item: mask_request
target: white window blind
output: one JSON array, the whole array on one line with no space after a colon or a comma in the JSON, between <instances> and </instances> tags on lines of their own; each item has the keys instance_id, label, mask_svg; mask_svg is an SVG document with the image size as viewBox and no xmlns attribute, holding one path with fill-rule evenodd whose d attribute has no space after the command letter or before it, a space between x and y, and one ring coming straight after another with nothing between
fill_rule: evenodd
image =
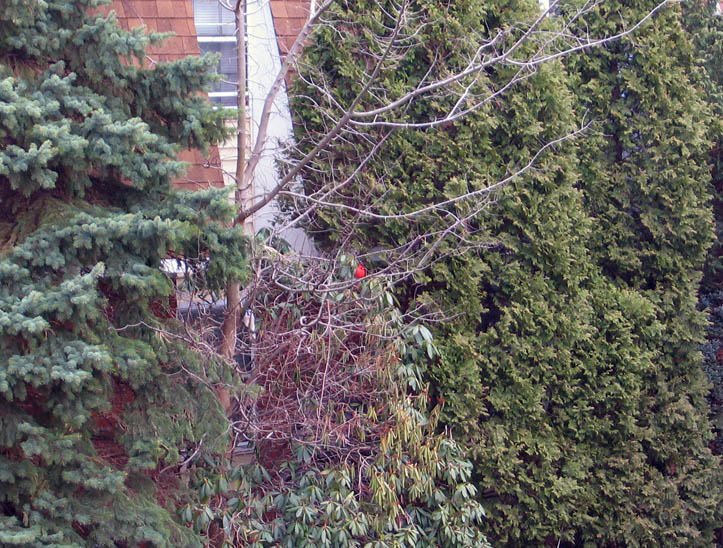
<instances>
[{"instance_id":1,"label":"white window blind","mask_svg":"<svg viewBox=\"0 0 723 548\"><path fill-rule=\"evenodd\" d=\"M201 54L212 53L220 53L221 57L217 69L222 79L209 94L209 98L215 103L226 106L237 107L237 85L238 81L237 56L235 30L235 18L233 12L221 6L218 0L193 0L195 22Z\"/></svg>"},{"instance_id":2,"label":"white window blind","mask_svg":"<svg viewBox=\"0 0 723 548\"><path fill-rule=\"evenodd\" d=\"M222 7L218 0L193 0L194 16L197 33L200 36L230 36L234 34L235 28L235 21L233 12Z\"/></svg>"}]
</instances>

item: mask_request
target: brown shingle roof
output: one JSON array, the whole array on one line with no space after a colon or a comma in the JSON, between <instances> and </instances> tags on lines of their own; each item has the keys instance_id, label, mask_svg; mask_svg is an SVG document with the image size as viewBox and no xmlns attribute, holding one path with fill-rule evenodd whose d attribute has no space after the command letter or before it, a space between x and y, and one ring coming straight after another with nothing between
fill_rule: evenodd
<instances>
[{"instance_id":1,"label":"brown shingle roof","mask_svg":"<svg viewBox=\"0 0 723 548\"><path fill-rule=\"evenodd\" d=\"M310 0L270 0L272 14L280 53L283 58L289 51L304 25L308 19L311 2Z\"/></svg>"},{"instance_id":2,"label":"brown shingle roof","mask_svg":"<svg viewBox=\"0 0 723 548\"><path fill-rule=\"evenodd\" d=\"M192 0L114 0L110 8L106 7L103 11L115 10L122 28L129 29L145 25L150 31L173 32L177 35L149 48L147 53L151 62L160 62L176 60L191 55L200 56L194 20ZM187 189L197 189L212 186L220 187L224 185L222 173L219 168L221 164L217 147L210 147L207 159L197 150L187 150L180 153L179 159L191 163L186 176L173 181L175 187Z\"/></svg>"},{"instance_id":3,"label":"brown shingle roof","mask_svg":"<svg viewBox=\"0 0 723 548\"><path fill-rule=\"evenodd\" d=\"M173 32L177 35L149 48L148 55L152 61L159 62L175 60L190 55L200 55L194 20L192 0L113 0L112 5L103 11L115 10L122 27L127 29L144 25L150 30L161 32ZM280 53L283 58L289 51L308 18L311 0L270 0L271 9ZM223 186L222 172L218 169L221 164L217 147L211 147L207 158L203 157L199 151L183 151L178 158L191 163L186 177L173 182L177 187L194 189L209 186Z\"/></svg>"}]
</instances>

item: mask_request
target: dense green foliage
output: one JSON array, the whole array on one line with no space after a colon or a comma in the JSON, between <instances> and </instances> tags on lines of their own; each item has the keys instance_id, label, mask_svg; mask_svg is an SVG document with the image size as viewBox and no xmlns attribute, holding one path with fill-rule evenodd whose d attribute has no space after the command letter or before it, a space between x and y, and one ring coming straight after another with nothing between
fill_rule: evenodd
<instances>
[{"instance_id":1,"label":"dense green foliage","mask_svg":"<svg viewBox=\"0 0 723 548\"><path fill-rule=\"evenodd\" d=\"M587 209L598 227L591 242L592 255L608 279L621 288L633 290L649 302L660 329L638 342L650 354L656 366L654 374L646 379L643 403L647 409L640 424L650 432L644 446L649 462L659 470L665 483L679 499L679 509L693 517L704 504L718 505L721 498L721 473L718 460L711 457L707 446L711 439L704 398L709 388L701 369L700 347L705 333L705 316L696 309L698 287L706 251L713 235L710 208L709 125L720 128L720 105L713 105L716 117L696 87L707 82L696 66L696 58L690 35L683 31L680 8L667 9L631 39L571 60L568 68L577 77L575 88L580 106L600 123L598 135L581 142L582 188ZM638 17L654 6L655 2L640 1L631 3L611 3L587 16L583 24L594 32L611 29L612 14L625 7ZM711 543L707 534L693 544L698 545ZM696 37L699 42L712 39L710 34L702 33ZM706 68L713 68L715 61L709 57ZM617 22L613 29L623 28Z\"/></svg>"},{"instance_id":2,"label":"dense green foliage","mask_svg":"<svg viewBox=\"0 0 723 548\"><path fill-rule=\"evenodd\" d=\"M572 86L558 64L543 67L494 102L457 123L423 131L370 129L364 137L350 134L304 176L307 194L350 175L373 145L386 138L385 147L368 162L353 184L336 192L344 204L374 203L376 214L401 213L490 185L527 163L543 144L575 129L574 103L568 89L577 91L580 109L601 122L598 135L576 149L567 144L545 153L534 168L491 196L495 203L470 216L483 205L479 197L414 219L377 221L330 208L317 214L309 225L323 245L343 241L359 252L426 243L429 235L464 216L464 225L435 249L439 260L406 285L399 298L410 307L422 303L453 318L438 325L435 336L441 357L426 370L435 395L446 402L443 417L474 462L474 480L485 501L488 537L501 546L709 546L718 518L721 487L717 461L707 448L706 390L698 348L704 329L703 317L695 309L696 288L711 230L706 169L705 110L687 76L692 59L675 10L668 10L632 40L582 55L570 63ZM359 108L376 107L427 75L445 76L463 65L477 43L474 38L536 14L535 2L414 1L412 10L425 22L418 45L382 71L380 88L362 99ZM333 118L350 102L369 70L365 55L375 47L373 38L394 28L376 3L347 1L335 14L337 32L323 27L307 51L306 81L326 82L336 101L324 106ZM325 132L325 115L301 81L296 88L297 141L307 149ZM607 2L585 19L599 35L642 15L652 4L641 1L611 6ZM401 121L422 121L435 117L455 100L436 93L404 109ZM477 82L479 93L505 82L513 69L497 66ZM336 32L347 37L340 48Z\"/></svg>"},{"instance_id":3,"label":"dense green foliage","mask_svg":"<svg viewBox=\"0 0 723 548\"><path fill-rule=\"evenodd\" d=\"M199 91L208 83L214 59L190 59L143 68L148 39L142 28L130 33L119 30L115 18L94 14L95 0L4 1L0 5L0 243L0 545L5 546L198 546L199 538L175 518L175 497L187 498L170 465L181 460L182 452L204 440L203 452L226 450L226 418L208 384L221 380L223 368L193 353L170 334L175 330L166 308L173 285L159 268L169 251L201 260L211 254L211 272L222 279L241 275L226 266L243 262L243 237L222 224L232 213L224 193L175 194L168 181L183 172L183 165L173 159L181 147L201 147L224 136L223 124Z\"/></svg>"},{"instance_id":4,"label":"dense green foliage","mask_svg":"<svg viewBox=\"0 0 723 548\"><path fill-rule=\"evenodd\" d=\"M697 60L703 70L702 92L711 109L710 132L712 147L710 156L714 211L716 226L714 243L709 251L701 287L701 304L709 315L710 326L708 332L708 339L703 349L705 359L704 368L713 386L710 397L712 420L717 432L714 451L723 455L723 350L723 292L723 198L723 17L714 15L717 3L712 1L684 3L684 23L693 43Z\"/></svg>"}]
</instances>

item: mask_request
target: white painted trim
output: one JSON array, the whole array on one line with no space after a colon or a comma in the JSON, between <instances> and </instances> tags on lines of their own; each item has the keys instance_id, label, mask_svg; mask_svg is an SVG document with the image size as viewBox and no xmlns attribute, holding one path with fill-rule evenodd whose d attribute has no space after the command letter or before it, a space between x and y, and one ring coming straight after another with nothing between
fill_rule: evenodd
<instances>
[{"instance_id":1,"label":"white painted trim","mask_svg":"<svg viewBox=\"0 0 723 548\"><path fill-rule=\"evenodd\" d=\"M228 43L231 42L236 43L236 36L198 36L197 39L199 43L209 43L224 42Z\"/></svg>"},{"instance_id":2,"label":"white painted trim","mask_svg":"<svg viewBox=\"0 0 723 548\"><path fill-rule=\"evenodd\" d=\"M237 92L230 91L228 92L209 92L208 95L210 97L235 97L237 96Z\"/></svg>"}]
</instances>

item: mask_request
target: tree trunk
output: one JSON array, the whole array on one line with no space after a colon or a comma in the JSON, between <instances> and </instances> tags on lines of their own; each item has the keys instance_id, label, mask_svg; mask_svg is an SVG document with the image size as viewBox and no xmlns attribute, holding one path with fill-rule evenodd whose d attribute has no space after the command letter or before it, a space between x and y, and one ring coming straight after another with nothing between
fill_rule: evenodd
<instances>
[{"instance_id":1,"label":"tree trunk","mask_svg":"<svg viewBox=\"0 0 723 548\"><path fill-rule=\"evenodd\" d=\"M253 197L253 193L251 183L246 184L244 173L246 158L247 135L246 76L246 4L245 0L237 0L235 7L235 13L237 48L238 89L237 98L238 107L237 130L237 156L235 178L234 202L242 210L246 208L247 204ZM240 323L240 315L241 305L240 298L241 290L239 281L229 281L226 290L226 314L222 328L221 355L229 361L234 359L238 330ZM219 399L228 413L230 408L230 395L226 388L220 387L218 391ZM253 220L249 217L244 217L242 222L245 234L250 238L254 237Z\"/></svg>"}]
</instances>

